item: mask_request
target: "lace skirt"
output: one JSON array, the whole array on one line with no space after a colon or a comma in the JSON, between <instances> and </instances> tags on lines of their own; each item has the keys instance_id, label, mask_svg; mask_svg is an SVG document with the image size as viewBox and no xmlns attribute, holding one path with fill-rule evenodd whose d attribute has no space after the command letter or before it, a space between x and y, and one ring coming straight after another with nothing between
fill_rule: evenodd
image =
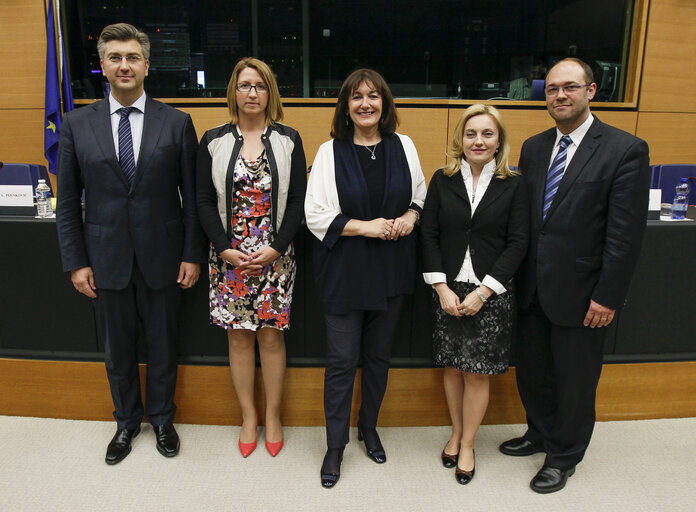
<instances>
[{"instance_id":1,"label":"lace skirt","mask_svg":"<svg viewBox=\"0 0 696 512\"><path fill-rule=\"evenodd\" d=\"M500 374L508 371L515 299L512 283L508 283L506 293L499 295L495 294L484 304L475 316L454 317L441 309L438 294L433 290L435 313L435 327L433 335L434 361L436 365L451 367L464 371L483 374ZM450 288L463 300L468 294L478 287L472 283L455 282L450 284Z\"/></svg>"}]
</instances>

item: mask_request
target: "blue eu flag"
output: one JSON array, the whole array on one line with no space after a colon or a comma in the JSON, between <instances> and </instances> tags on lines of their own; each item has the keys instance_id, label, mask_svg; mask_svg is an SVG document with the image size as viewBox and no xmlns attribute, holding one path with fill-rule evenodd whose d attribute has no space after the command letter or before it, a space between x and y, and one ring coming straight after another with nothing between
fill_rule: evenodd
<instances>
[{"instance_id":1,"label":"blue eu flag","mask_svg":"<svg viewBox=\"0 0 696 512\"><path fill-rule=\"evenodd\" d=\"M58 145L61 122L61 87L63 91L64 106L66 112L73 109L72 95L65 59L65 51L61 52L62 56L61 63L63 71L62 83L60 83L58 71L58 61L56 49L56 28L54 20L53 0L48 0L48 8L46 30L47 47L46 56L45 101L44 142L44 152L49 165L49 172L56 174L58 155Z\"/></svg>"},{"instance_id":2,"label":"blue eu flag","mask_svg":"<svg viewBox=\"0 0 696 512\"><path fill-rule=\"evenodd\" d=\"M55 41L55 30L53 10L53 0L49 0L48 5L46 32L47 45L46 60L45 99L44 148L44 152L49 164L49 171L55 174L57 166L58 146L59 134L61 122L60 95L60 86L58 76L57 55Z\"/></svg>"}]
</instances>

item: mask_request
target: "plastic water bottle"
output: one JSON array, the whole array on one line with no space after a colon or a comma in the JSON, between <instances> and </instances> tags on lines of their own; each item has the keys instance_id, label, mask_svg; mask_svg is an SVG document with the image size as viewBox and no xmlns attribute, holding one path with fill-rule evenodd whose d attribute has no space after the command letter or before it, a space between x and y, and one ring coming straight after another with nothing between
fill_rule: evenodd
<instances>
[{"instance_id":1,"label":"plastic water bottle","mask_svg":"<svg viewBox=\"0 0 696 512\"><path fill-rule=\"evenodd\" d=\"M675 196L673 202L671 219L685 219L688 207L690 187L687 178L681 178L681 182L675 187Z\"/></svg>"},{"instance_id":2,"label":"plastic water bottle","mask_svg":"<svg viewBox=\"0 0 696 512\"><path fill-rule=\"evenodd\" d=\"M46 183L44 179L39 179L36 189L37 211L37 217L42 218L47 218L52 217L53 213L50 196L51 196L50 188Z\"/></svg>"}]
</instances>

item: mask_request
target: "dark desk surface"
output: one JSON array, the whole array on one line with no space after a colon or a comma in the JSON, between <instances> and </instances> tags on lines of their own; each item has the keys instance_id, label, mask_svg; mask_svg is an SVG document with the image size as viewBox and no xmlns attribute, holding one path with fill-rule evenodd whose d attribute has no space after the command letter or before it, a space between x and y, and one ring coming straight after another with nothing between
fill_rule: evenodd
<instances>
[{"instance_id":1,"label":"dark desk surface","mask_svg":"<svg viewBox=\"0 0 696 512\"><path fill-rule=\"evenodd\" d=\"M0 216L0 239L4 241L0 257L6 275L0 290L0 357L101 360L103 348L97 338L92 301L74 291L68 275L61 271L55 220ZM605 353L609 361L624 361L696 359L696 332L692 318L696 283L696 222L671 222L649 221L642 252L624 308L611 328L607 329ZM292 366L323 366L325 343L323 316L311 275L310 233L304 228L295 241L298 269L293 301L290 331L286 333L288 364ZM197 285L183 293L184 308L180 345L180 358L183 363L227 364L227 343L225 331L208 323L207 276L205 271ZM395 366L430 366L432 321L431 290L418 278L416 292L404 309L394 345L393 362Z\"/></svg>"}]
</instances>

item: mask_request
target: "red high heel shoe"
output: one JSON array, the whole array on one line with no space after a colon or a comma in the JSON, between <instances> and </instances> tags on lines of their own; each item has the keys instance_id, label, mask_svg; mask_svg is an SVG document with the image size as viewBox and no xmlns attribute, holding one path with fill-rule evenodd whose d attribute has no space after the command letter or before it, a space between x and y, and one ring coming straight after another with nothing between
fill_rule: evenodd
<instances>
[{"instance_id":1,"label":"red high heel shoe","mask_svg":"<svg viewBox=\"0 0 696 512\"><path fill-rule=\"evenodd\" d=\"M266 441L265 444L267 450L272 457L274 457L280 452L283 447L284 443L284 439L282 439L278 442L270 442Z\"/></svg>"},{"instance_id":2,"label":"red high heel shoe","mask_svg":"<svg viewBox=\"0 0 696 512\"><path fill-rule=\"evenodd\" d=\"M280 452L283 447L284 443L284 438L281 438L281 440L277 442L270 442L266 439L265 444L267 450L272 457L274 457ZM267 429L266 432L267 435Z\"/></svg>"},{"instance_id":3,"label":"red high heel shoe","mask_svg":"<svg viewBox=\"0 0 696 512\"><path fill-rule=\"evenodd\" d=\"M239 449L242 456L246 458L256 449L257 445L258 431L258 427L260 423L260 416L257 410L257 425L256 429L257 431L254 441L250 443L243 443L240 438L238 442Z\"/></svg>"}]
</instances>

